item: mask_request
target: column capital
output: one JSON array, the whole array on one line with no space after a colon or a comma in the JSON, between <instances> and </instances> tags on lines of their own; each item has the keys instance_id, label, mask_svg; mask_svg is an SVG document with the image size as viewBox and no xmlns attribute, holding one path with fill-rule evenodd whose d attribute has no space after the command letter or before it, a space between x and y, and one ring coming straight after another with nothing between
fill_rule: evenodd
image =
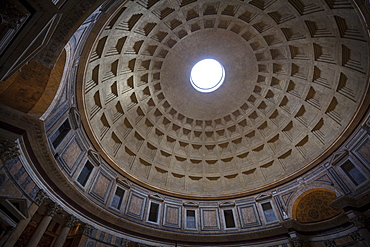
<instances>
[{"instance_id":1,"label":"column capital","mask_svg":"<svg viewBox=\"0 0 370 247\"><path fill-rule=\"evenodd\" d=\"M294 247L298 247L305 246L305 240L304 240L294 231L290 232L289 231L290 238L289 236L289 240L293 245Z\"/></svg>"},{"instance_id":2,"label":"column capital","mask_svg":"<svg viewBox=\"0 0 370 247\"><path fill-rule=\"evenodd\" d=\"M122 239L121 247L128 247L130 242L132 242L130 240L126 239Z\"/></svg>"},{"instance_id":3,"label":"column capital","mask_svg":"<svg viewBox=\"0 0 370 247\"><path fill-rule=\"evenodd\" d=\"M65 219L65 226L70 227L70 228L74 226L77 221L78 223L78 218L76 218L76 217L72 215L68 215Z\"/></svg>"},{"instance_id":4,"label":"column capital","mask_svg":"<svg viewBox=\"0 0 370 247\"><path fill-rule=\"evenodd\" d=\"M366 226L366 217L365 217L362 215L353 211L349 211L347 214L348 218L349 218L349 222L353 224L354 226L358 228L358 229L363 228Z\"/></svg>"},{"instance_id":5,"label":"column capital","mask_svg":"<svg viewBox=\"0 0 370 247\"><path fill-rule=\"evenodd\" d=\"M349 219L350 223L351 223L356 227L360 229L360 228L364 228L366 224L366 218L364 216L358 215L357 216Z\"/></svg>"},{"instance_id":6,"label":"column capital","mask_svg":"<svg viewBox=\"0 0 370 247\"><path fill-rule=\"evenodd\" d=\"M40 189L37 194L35 199L34 200L35 203L40 206L45 200L46 198L47 200L48 196L45 192L44 190Z\"/></svg>"},{"instance_id":7,"label":"column capital","mask_svg":"<svg viewBox=\"0 0 370 247\"><path fill-rule=\"evenodd\" d=\"M325 241L325 246L328 247L336 247L336 245L334 241L335 240L329 240Z\"/></svg>"},{"instance_id":8,"label":"column capital","mask_svg":"<svg viewBox=\"0 0 370 247\"><path fill-rule=\"evenodd\" d=\"M301 238L299 237L290 237L289 240L293 245L295 247L300 247L302 246L302 242L303 242Z\"/></svg>"},{"instance_id":9,"label":"column capital","mask_svg":"<svg viewBox=\"0 0 370 247\"><path fill-rule=\"evenodd\" d=\"M84 224L82 228L82 234L88 236L90 236L91 232L93 231L94 227L88 224Z\"/></svg>"},{"instance_id":10,"label":"column capital","mask_svg":"<svg viewBox=\"0 0 370 247\"><path fill-rule=\"evenodd\" d=\"M140 247L148 247L148 245L141 243L137 243L137 246Z\"/></svg>"},{"instance_id":11,"label":"column capital","mask_svg":"<svg viewBox=\"0 0 370 247\"><path fill-rule=\"evenodd\" d=\"M363 236L362 238L360 234L358 231L353 231L355 232L350 233L350 235L354 241L359 242L357 241L361 241L363 240Z\"/></svg>"},{"instance_id":12,"label":"column capital","mask_svg":"<svg viewBox=\"0 0 370 247\"><path fill-rule=\"evenodd\" d=\"M57 213L62 210L62 207L61 206L54 203L49 203L47 206L45 215L53 217Z\"/></svg>"},{"instance_id":13,"label":"column capital","mask_svg":"<svg viewBox=\"0 0 370 247\"><path fill-rule=\"evenodd\" d=\"M19 149L17 145L17 143L9 141L10 140L4 140L0 141L0 157L2 157L3 162L5 162L14 158L18 156L19 154Z\"/></svg>"}]
</instances>

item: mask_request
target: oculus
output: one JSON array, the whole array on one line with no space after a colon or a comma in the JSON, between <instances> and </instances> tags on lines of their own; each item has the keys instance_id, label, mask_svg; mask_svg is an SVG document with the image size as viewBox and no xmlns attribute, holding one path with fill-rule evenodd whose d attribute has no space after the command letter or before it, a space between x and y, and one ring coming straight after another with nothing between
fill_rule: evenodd
<instances>
[{"instance_id":1,"label":"oculus","mask_svg":"<svg viewBox=\"0 0 370 247\"><path fill-rule=\"evenodd\" d=\"M209 93L214 91L220 87L224 81L225 75L225 71L223 66L217 61L213 59L203 59L194 65L191 71L190 77L190 81L193 87L198 91L204 93Z\"/></svg>"}]
</instances>

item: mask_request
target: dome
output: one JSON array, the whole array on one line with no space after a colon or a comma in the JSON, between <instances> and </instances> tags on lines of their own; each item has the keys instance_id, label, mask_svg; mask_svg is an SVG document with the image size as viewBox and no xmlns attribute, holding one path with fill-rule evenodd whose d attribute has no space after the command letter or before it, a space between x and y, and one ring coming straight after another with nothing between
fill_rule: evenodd
<instances>
[{"instance_id":1,"label":"dome","mask_svg":"<svg viewBox=\"0 0 370 247\"><path fill-rule=\"evenodd\" d=\"M358 111L363 102L367 86L365 76L369 55L361 52L367 47L361 23L353 10L339 11L330 5L273 4L273 2L211 1L147 1L133 1L116 10L104 25L104 30L94 37L95 41L85 66L84 84L80 93L83 103L85 125L96 146L114 168L148 188L154 188L162 192L189 197L200 197L207 198L243 195L265 189L291 179L315 165L340 143L348 133L348 125L358 117ZM196 91L189 82L192 67L201 59L217 59L224 66L225 76L223 85L215 91L207 94Z\"/></svg>"},{"instance_id":2,"label":"dome","mask_svg":"<svg viewBox=\"0 0 370 247\"><path fill-rule=\"evenodd\" d=\"M0 127L0 246L95 246L104 247L183 246L253 246L360 246L370 242L369 222L370 214L370 85L369 42L370 4L361 0L163 0L53 0L45 3L38 0L4 0L0 6ZM218 68L198 67L205 61L211 62ZM197 71L209 73L199 76Z\"/></svg>"}]
</instances>

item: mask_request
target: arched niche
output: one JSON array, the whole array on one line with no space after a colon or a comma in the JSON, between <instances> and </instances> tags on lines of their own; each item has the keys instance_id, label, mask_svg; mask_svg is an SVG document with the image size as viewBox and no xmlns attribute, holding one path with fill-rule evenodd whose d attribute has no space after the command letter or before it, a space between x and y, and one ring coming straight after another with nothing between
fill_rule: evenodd
<instances>
[{"instance_id":1,"label":"arched niche","mask_svg":"<svg viewBox=\"0 0 370 247\"><path fill-rule=\"evenodd\" d=\"M316 188L305 191L301 194L295 201L292 208L292 217L301 223L312 223L321 221L329 219L341 213L342 210L333 207L329 204L337 198L336 194L332 191L327 189L321 188Z\"/></svg>"},{"instance_id":2,"label":"arched niche","mask_svg":"<svg viewBox=\"0 0 370 247\"><path fill-rule=\"evenodd\" d=\"M64 69L66 62L66 52L64 49L58 59L53 69L50 69L36 61L32 60L22 67L20 71L14 74L7 80L0 83L0 103L7 106L25 113L27 113L36 117L40 117L48 108L53 100L57 91L62 78Z\"/></svg>"}]
</instances>

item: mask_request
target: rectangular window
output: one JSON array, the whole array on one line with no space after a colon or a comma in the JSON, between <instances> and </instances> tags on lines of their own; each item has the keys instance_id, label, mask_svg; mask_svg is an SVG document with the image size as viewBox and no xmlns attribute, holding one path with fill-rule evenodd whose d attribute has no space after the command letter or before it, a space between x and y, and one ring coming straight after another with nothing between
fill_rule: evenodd
<instances>
[{"instance_id":1,"label":"rectangular window","mask_svg":"<svg viewBox=\"0 0 370 247\"><path fill-rule=\"evenodd\" d=\"M366 179L365 177L360 171L351 161L348 161L342 165L341 168L354 184L357 186L361 184L366 181Z\"/></svg>"},{"instance_id":2,"label":"rectangular window","mask_svg":"<svg viewBox=\"0 0 370 247\"><path fill-rule=\"evenodd\" d=\"M159 204L152 202L151 201L150 206L148 220L148 221L156 223L158 223L159 206Z\"/></svg>"},{"instance_id":3,"label":"rectangular window","mask_svg":"<svg viewBox=\"0 0 370 247\"><path fill-rule=\"evenodd\" d=\"M186 210L186 228L191 229L196 229L196 221L195 210Z\"/></svg>"},{"instance_id":4,"label":"rectangular window","mask_svg":"<svg viewBox=\"0 0 370 247\"><path fill-rule=\"evenodd\" d=\"M85 186L94 167L88 160L85 165L79 175L77 179L77 182L81 184L83 187Z\"/></svg>"},{"instance_id":5,"label":"rectangular window","mask_svg":"<svg viewBox=\"0 0 370 247\"><path fill-rule=\"evenodd\" d=\"M270 202L268 202L263 204L262 203L262 207L264 214L265 218L267 223L277 221L277 219L275 215L274 211Z\"/></svg>"},{"instance_id":6,"label":"rectangular window","mask_svg":"<svg viewBox=\"0 0 370 247\"><path fill-rule=\"evenodd\" d=\"M122 189L118 187L117 188L113 197L111 205L112 207L118 209L118 211L121 207L121 206L123 199L125 191Z\"/></svg>"},{"instance_id":7,"label":"rectangular window","mask_svg":"<svg viewBox=\"0 0 370 247\"><path fill-rule=\"evenodd\" d=\"M235 222L233 213L231 209L229 210L223 210L225 223L225 227L228 228L235 228Z\"/></svg>"},{"instance_id":8,"label":"rectangular window","mask_svg":"<svg viewBox=\"0 0 370 247\"><path fill-rule=\"evenodd\" d=\"M71 129L68 119L66 119L62 125L51 135L50 140L51 141L54 148L57 148L62 141Z\"/></svg>"}]
</instances>

